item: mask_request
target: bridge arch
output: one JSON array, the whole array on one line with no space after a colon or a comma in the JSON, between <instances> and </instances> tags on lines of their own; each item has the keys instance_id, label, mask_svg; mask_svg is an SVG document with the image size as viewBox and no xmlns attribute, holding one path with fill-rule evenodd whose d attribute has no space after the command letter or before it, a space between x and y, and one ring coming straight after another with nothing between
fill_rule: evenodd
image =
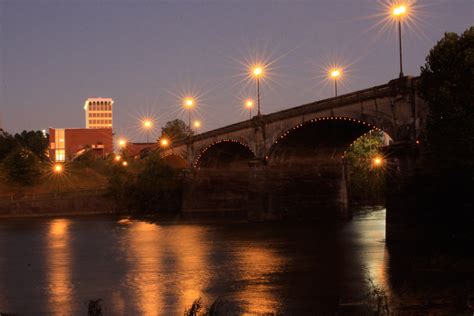
<instances>
[{"instance_id":1,"label":"bridge arch","mask_svg":"<svg viewBox=\"0 0 474 316\"><path fill-rule=\"evenodd\" d=\"M252 159L256 157L255 153L247 143L241 140L233 139L222 139L213 142L202 148L194 161L193 166L197 168L248 168L248 162Z\"/></svg>"},{"instance_id":2,"label":"bridge arch","mask_svg":"<svg viewBox=\"0 0 474 316\"><path fill-rule=\"evenodd\" d=\"M287 162L299 164L303 163L312 163L316 159L337 159L343 156L344 152L355 140L371 131L377 131L384 132L383 130L371 123L363 120L349 117L337 116L325 116L309 120L286 129L275 138L270 146L266 159L269 165ZM299 161L295 158L300 154Z\"/></svg>"}]
</instances>

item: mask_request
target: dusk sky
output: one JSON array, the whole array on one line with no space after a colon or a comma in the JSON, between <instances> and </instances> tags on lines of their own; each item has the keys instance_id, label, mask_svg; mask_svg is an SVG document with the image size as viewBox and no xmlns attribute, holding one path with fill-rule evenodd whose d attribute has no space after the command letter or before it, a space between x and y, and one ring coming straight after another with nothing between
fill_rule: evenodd
<instances>
[{"instance_id":1,"label":"dusk sky","mask_svg":"<svg viewBox=\"0 0 474 316\"><path fill-rule=\"evenodd\" d=\"M0 103L1 127L11 132L52 127L84 127L84 100L89 97L110 97L114 99L114 131L136 140L145 139L139 133L139 118L145 115L154 115L157 127L174 118L186 118L178 96L193 91L199 95L196 112L192 114L202 121L204 131L248 119L248 113L243 110L243 97L255 95L254 81L245 81L246 69L242 63L257 56L274 63L267 69L268 76L262 84L262 113L268 113L333 96L333 87L326 81L324 68L334 61L347 67L340 89L341 94L386 83L398 76L398 44L393 22L384 30L380 13L385 13L382 2L363 0L261 1L151 1L29 0L0 0L0 72L1 88ZM474 23L474 0L448 0L444 1L416 1L415 27L403 27L404 73L417 76L429 50L447 31L460 33Z\"/></svg>"}]
</instances>

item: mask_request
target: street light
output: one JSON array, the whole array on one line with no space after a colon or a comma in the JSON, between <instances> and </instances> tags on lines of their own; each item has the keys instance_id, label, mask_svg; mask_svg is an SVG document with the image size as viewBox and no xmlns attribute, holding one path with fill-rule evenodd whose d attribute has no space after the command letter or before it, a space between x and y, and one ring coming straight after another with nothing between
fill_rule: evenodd
<instances>
[{"instance_id":1,"label":"street light","mask_svg":"<svg viewBox=\"0 0 474 316\"><path fill-rule=\"evenodd\" d=\"M249 120L251 120L252 114L253 100L249 99L247 99L245 103L245 107L249 110Z\"/></svg>"},{"instance_id":2,"label":"street light","mask_svg":"<svg viewBox=\"0 0 474 316\"><path fill-rule=\"evenodd\" d=\"M114 159L116 161L120 161L122 157L120 155L116 155Z\"/></svg>"},{"instance_id":3,"label":"street light","mask_svg":"<svg viewBox=\"0 0 474 316\"><path fill-rule=\"evenodd\" d=\"M403 16L407 15L408 7L405 5L397 5L391 8L391 15L396 19L398 23L399 43L400 66L400 72L399 76L401 79L404 75L403 73L402 52L402 38L401 23Z\"/></svg>"},{"instance_id":4,"label":"street light","mask_svg":"<svg viewBox=\"0 0 474 316\"><path fill-rule=\"evenodd\" d=\"M162 138L160 141L160 145L163 147L167 147L169 144L169 140L165 138Z\"/></svg>"},{"instance_id":5,"label":"street light","mask_svg":"<svg viewBox=\"0 0 474 316\"><path fill-rule=\"evenodd\" d=\"M334 80L335 93L335 97L337 97L338 92L337 91L337 83L338 79L342 76L342 69L338 68L334 68L330 70L329 74L330 78Z\"/></svg>"},{"instance_id":6,"label":"street light","mask_svg":"<svg viewBox=\"0 0 474 316\"><path fill-rule=\"evenodd\" d=\"M377 156L372 159L372 163L373 167L377 168L382 166L383 162L383 158L379 156Z\"/></svg>"},{"instance_id":7,"label":"street light","mask_svg":"<svg viewBox=\"0 0 474 316\"><path fill-rule=\"evenodd\" d=\"M201 122L199 120L195 120L197 121L194 121L193 125L195 129L197 129L201 127Z\"/></svg>"},{"instance_id":8,"label":"street light","mask_svg":"<svg viewBox=\"0 0 474 316\"><path fill-rule=\"evenodd\" d=\"M188 97L184 99L183 102L184 107L188 110L188 126L190 130L189 132L191 132L191 109L194 107L195 103L193 98L189 97ZM191 133L189 136L191 137Z\"/></svg>"},{"instance_id":9,"label":"street light","mask_svg":"<svg viewBox=\"0 0 474 316\"><path fill-rule=\"evenodd\" d=\"M124 148L125 147L127 143L126 139L122 138L118 140L118 144L120 148Z\"/></svg>"},{"instance_id":10,"label":"street light","mask_svg":"<svg viewBox=\"0 0 474 316\"><path fill-rule=\"evenodd\" d=\"M127 165L128 167L128 162L127 161L123 161L122 164L122 166L126 167Z\"/></svg>"},{"instance_id":11,"label":"street light","mask_svg":"<svg viewBox=\"0 0 474 316\"><path fill-rule=\"evenodd\" d=\"M260 86L259 81L260 83L260 77L264 76L263 75L263 67L261 66L256 66L252 69L252 73L255 78L256 78L257 92L257 114L259 117L261 113L260 106Z\"/></svg>"},{"instance_id":12,"label":"street light","mask_svg":"<svg viewBox=\"0 0 474 316\"><path fill-rule=\"evenodd\" d=\"M53 168L53 172L56 174L60 174L62 173L64 169L62 164L58 163L54 164Z\"/></svg>"},{"instance_id":13,"label":"street light","mask_svg":"<svg viewBox=\"0 0 474 316\"><path fill-rule=\"evenodd\" d=\"M143 127L146 131L146 141L148 145L149 139L149 135L150 131L153 126L153 122L149 119L146 119L142 121L142 125Z\"/></svg>"}]
</instances>

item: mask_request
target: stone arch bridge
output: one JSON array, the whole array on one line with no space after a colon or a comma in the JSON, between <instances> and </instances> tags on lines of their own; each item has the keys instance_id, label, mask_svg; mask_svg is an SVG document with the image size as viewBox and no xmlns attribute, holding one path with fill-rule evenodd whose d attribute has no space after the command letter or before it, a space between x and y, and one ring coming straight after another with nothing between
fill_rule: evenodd
<instances>
[{"instance_id":1,"label":"stone arch bridge","mask_svg":"<svg viewBox=\"0 0 474 316\"><path fill-rule=\"evenodd\" d=\"M382 131L391 138L388 149L414 146L424 128L428 111L426 106L417 94L416 87L417 78L406 77L390 81L386 84L264 115L197 135L185 140L177 141L163 151L163 155L170 163L188 169L182 207L184 212L200 212L215 211L231 213L244 212L251 218L258 220L281 219L286 217L317 218L346 218L351 216L348 206L347 174L343 158L344 152L352 142L362 135L373 130ZM404 161L397 156L391 155L399 166Z\"/></svg>"}]
</instances>

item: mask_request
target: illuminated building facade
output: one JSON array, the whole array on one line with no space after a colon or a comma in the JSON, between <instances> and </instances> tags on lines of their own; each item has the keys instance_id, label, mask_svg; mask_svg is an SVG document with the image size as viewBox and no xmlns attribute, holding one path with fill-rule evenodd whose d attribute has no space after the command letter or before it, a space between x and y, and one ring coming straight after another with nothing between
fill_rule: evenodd
<instances>
[{"instance_id":1,"label":"illuminated building facade","mask_svg":"<svg viewBox=\"0 0 474 316\"><path fill-rule=\"evenodd\" d=\"M67 128L63 129L49 128L50 140L50 158L54 161L67 161L83 153L88 149L92 150L97 158L104 158L109 154L113 152L113 137L111 128Z\"/></svg>"},{"instance_id":2,"label":"illuminated building facade","mask_svg":"<svg viewBox=\"0 0 474 316\"><path fill-rule=\"evenodd\" d=\"M96 129L99 128L112 128L113 124L113 100L110 98L102 98L89 98L85 101L84 108L85 112L86 128Z\"/></svg>"}]
</instances>

